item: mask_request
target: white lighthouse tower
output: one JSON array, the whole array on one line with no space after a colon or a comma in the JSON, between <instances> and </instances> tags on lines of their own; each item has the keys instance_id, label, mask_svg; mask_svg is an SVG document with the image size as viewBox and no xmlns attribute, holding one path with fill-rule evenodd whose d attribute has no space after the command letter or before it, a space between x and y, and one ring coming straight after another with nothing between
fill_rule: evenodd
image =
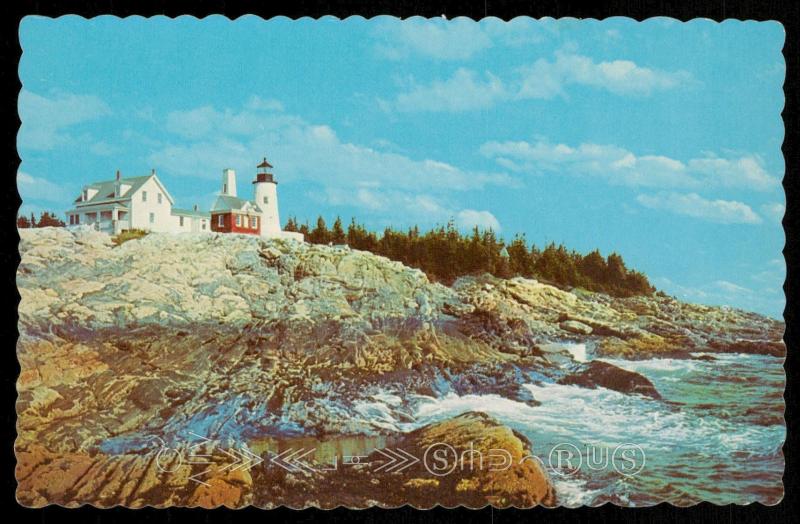
<instances>
[{"instance_id":1,"label":"white lighthouse tower","mask_svg":"<svg viewBox=\"0 0 800 524\"><path fill-rule=\"evenodd\" d=\"M277 192L277 184L271 171L273 166L264 158L262 162L257 167L257 173L256 180L253 181L254 187L254 198L256 205L262 210L260 233L262 237L277 237L281 236L281 228L279 214Z\"/></svg>"}]
</instances>

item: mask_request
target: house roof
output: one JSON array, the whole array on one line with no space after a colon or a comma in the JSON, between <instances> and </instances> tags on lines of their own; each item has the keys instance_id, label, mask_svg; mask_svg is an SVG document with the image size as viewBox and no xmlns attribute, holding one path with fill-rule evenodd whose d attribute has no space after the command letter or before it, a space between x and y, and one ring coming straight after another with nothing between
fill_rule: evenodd
<instances>
[{"instance_id":1,"label":"house roof","mask_svg":"<svg viewBox=\"0 0 800 524\"><path fill-rule=\"evenodd\" d=\"M198 211L184 209L172 208L172 215L189 216L207 218L210 216L208 212Z\"/></svg>"},{"instance_id":2,"label":"house roof","mask_svg":"<svg viewBox=\"0 0 800 524\"><path fill-rule=\"evenodd\" d=\"M80 196L75 201L76 205L83 206L97 204L130 199L133 194L151 178L155 177L156 181L170 202L175 203L171 196L155 174L146 175L146 176L122 178L118 182L131 186L126 192L115 198L115 188L117 181L116 179L88 184L85 188L92 189L96 189L97 193L88 201L82 202Z\"/></svg>"},{"instance_id":3,"label":"house roof","mask_svg":"<svg viewBox=\"0 0 800 524\"><path fill-rule=\"evenodd\" d=\"M257 213L261 213L261 210L256 203L236 197L225 195L219 195L213 205L211 209L212 212L219 211L242 211L248 206Z\"/></svg>"}]
</instances>

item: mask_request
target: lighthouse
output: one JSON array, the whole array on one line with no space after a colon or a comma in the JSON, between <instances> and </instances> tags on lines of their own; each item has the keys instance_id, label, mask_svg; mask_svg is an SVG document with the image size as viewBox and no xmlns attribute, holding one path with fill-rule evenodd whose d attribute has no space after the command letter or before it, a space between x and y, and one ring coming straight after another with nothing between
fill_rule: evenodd
<instances>
[{"instance_id":1,"label":"lighthouse","mask_svg":"<svg viewBox=\"0 0 800 524\"><path fill-rule=\"evenodd\" d=\"M253 182L254 188L254 197L255 203L261 210L261 222L260 235L264 237L274 237L281 236L281 228L279 214L277 192L277 184L271 171L273 167L264 156L263 161L257 166L257 171L256 178Z\"/></svg>"},{"instance_id":2,"label":"lighthouse","mask_svg":"<svg viewBox=\"0 0 800 524\"><path fill-rule=\"evenodd\" d=\"M235 172L231 169L224 169L222 179L222 187L211 209L210 216L210 228L213 232L222 233L248 234L268 238L287 239L301 242L305 239L301 233L281 230L278 207L277 184L271 171L273 166L264 158L257 168L256 178L253 182L253 200L248 200L237 196Z\"/></svg>"}]
</instances>

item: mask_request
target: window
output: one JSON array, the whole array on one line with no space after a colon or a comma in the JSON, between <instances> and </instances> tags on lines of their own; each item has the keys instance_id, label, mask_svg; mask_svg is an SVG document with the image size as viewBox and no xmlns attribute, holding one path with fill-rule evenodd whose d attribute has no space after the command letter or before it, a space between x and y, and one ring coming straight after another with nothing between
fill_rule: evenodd
<instances>
[{"instance_id":1,"label":"window","mask_svg":"<svg viewBox=\"0 0 800 524\"><path fill-rule=\"evenodd\" d=\"M75 217L75 224L80 224L80 215L76 214Z\"/></svg>"},{"instance_id":2,"label":"window","mask_svg":"<svg viewBox=\"0 0 800 524\"><path fill-rule=\"evenodd\" d=\"M245 216L244 219L244 226L245 228L249 228L249 217Z\"/></svg>"},{"instance_id":3,"label":"window","mask_svg":"<svg viewBox=\"0 0 800 524\"><path fill-rule=\"evenodd\" d=\"M155 217L154 213L149 213L149 221L152 225L155 221Z\"/></svg>"},{"instance_id":4,"label":"window","mask_svg":"<svg viewBox=\"0 0 800 524\"><path fill-rule=\"evenodd\" d=\"M161 204L162 202L162 194L158 192L157 197L158 204Z\"/></svg>"},{"instance_id":5,"label":"window","mask_svg":"<svg viewBox=\"0 0 800 524\"><path fill-rule=\"evenodd\" d=\"M202 227L201 225L202 230L206 230L206 223L204 219L202 222Z\"/></svg>"},{"instance_id":6,"label":"window","mask_svg":"<svg viewBox=\"0 0 800 524\"><path fill-rule=\"evenodd\" d=\"M264 196L263 198L263 202L264 204L268 204L269 202L268 196Z\"/></svg>"},{"instance_id":7,"label":"window","mask_svg":"<svg viewBox=\"0 0 800 524\"><path fill-rule=\"evenodd\" d=\"M146 191L142 191L142 202L146 202L147 200L147 193Z\"/></svg>"},{"instance_id":8,"label":"window","mask_svg":"<svg viewBox=\"0 0 800 524\"><path fill-rule=\"evenodd\" d=\"M69 221L70 225L74 225L75 223L75 215L69 215Z\"/></svg>"},{"instance_id":9,"label":"window","mask_svg":"<svg viewBox=\"0 0 800 524\"><path fill-rule=\"evenodd\" d=\"M184 225L184 217L182 216L180 217L179 218L180 226L183 227Z\"/></svg>"},{"instance_id":10,"label":"window","mask_svg":"<svg viewBox=\"0 0 800 524\"><path fill-rule=\"evenodd\" d=\"M88 199L88 190L84 190L83 192L82 199L83 201L87 201Z\"/></svg>"},{"instance_id":11,"label":"window","mask_svg":"<svg viewBox=\"0 0 800 524\"><path fill-rule=\"evenodd\" d=\"M253 229L258 229L258 217L255 217L254 216L252 225Z\"/></svg>"},{"instance_id":12,"label":"window","mask_svg":"<svg viewBox=\"0 0 800 524\"><path fill-rule=\"evenodd\" d=\"M224 215L218 215L218 227L224 227Z\"/></svg>"},{"instance_id":13,"label":"window","mask_svg":"<svg viewBox=\"0 0 800 524\"><path fill-rule=\"evenodd\" d=\"M241 215L236 215L236 225L237 227L241 227Z\"/></svg>"},{"instance_id":14,"label":"window","mask_svg":"<svg viewBox=\"0 0 800 524\"><path fill-rule=\"evenodd\" d=\"M223 186L223 194L227 194L227 184L224 183Z\"/></svg>"}]
</instances>

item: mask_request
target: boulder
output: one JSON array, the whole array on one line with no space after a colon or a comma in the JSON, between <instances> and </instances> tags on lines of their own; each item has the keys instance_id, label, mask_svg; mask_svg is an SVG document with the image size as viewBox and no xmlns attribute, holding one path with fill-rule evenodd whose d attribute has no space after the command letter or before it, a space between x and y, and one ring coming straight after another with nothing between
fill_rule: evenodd
<instances>
[{"instance_id":1,"label":"boulder","mask_svg":"<svg viewBox=\"0 0 800 524\"><path fill-rule=\"evenodd\" d=\"M558 325L562 330L581 335L590 335L594 329L591 326L575 320L567 320L562 322Z\"/></svg>"},{"instance_id":2,"label":"boulder","mask_svg":"<svg viewBox=\"0 0 800 524\"><path fill-rule=\"evenodd\" d=\"M284 504L294 508L308 507L311 503L327 508L343 505L354 509L375 506L392 508L408 504L426 509L439 505L450 508L463 505L469 508L481 508L485 506L527 508L539 505L554 506L557 502L553 484L540 462L533 458L530 441L483 413L469 412L453 418L431 424L406 434L396 435L387 440L391 445L369 453L363 464L343 466L331 472L316 467L317 474L306 475L261 469L254 479L255 490L254 504L261 507Z\"/></svg>"},{"instance_id":3,"label":"boulder","mask_svg":"<svg viewBox=\"0 0 800 524\"><path fill-rule=\"evenodd\" d=\"M562 384L575 385L592 389L600 387L628 394L637 394L660 400L661 396L651 381L640 374L626 370L602 361L590 361L582 371L564 377L558 382Z\"/></svg>"}]
</instances>

